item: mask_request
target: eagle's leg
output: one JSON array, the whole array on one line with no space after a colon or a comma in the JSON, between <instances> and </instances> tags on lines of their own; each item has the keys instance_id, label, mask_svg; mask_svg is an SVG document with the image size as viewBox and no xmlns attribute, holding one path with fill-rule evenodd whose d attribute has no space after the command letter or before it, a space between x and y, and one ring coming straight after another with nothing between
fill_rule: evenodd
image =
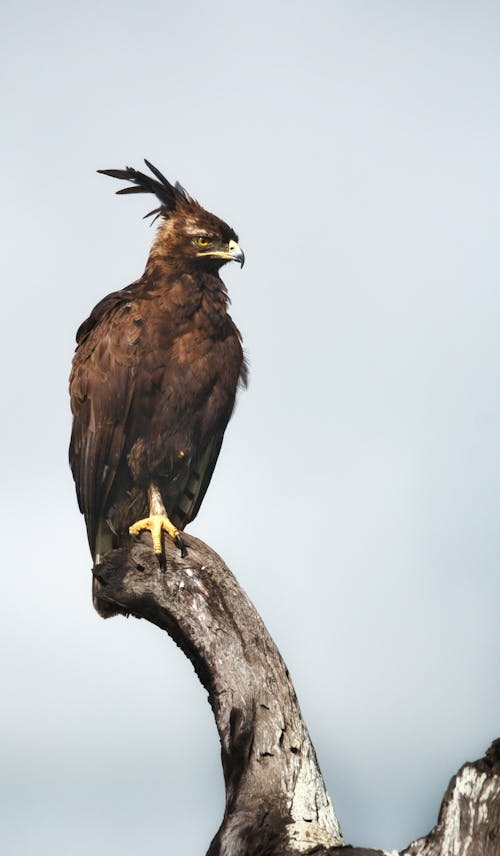
<instances>
[{"instance_id":1,"label":"eagle's leg","mask_svg":"<svg viewBox=\"0 0 500 856\"><path fill-rule=\"evenodd\" d=\"M144 530L149 530L152 536L154 553L163 558L162 533L166 532L179 548L183 558L186 554L185 546L180 532L171 521L168 516L158 487L155 483L151 483L148 489L149 512L150 516L135 523L128 528L131 535L138 535Z\"/></svg>"}]
</instances>

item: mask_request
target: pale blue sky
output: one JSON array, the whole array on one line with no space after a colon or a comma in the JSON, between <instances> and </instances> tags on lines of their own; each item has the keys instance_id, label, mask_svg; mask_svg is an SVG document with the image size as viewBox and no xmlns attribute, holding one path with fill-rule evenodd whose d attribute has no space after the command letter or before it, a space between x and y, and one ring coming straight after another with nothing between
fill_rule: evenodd
<instances>
[{"instance_id":1,"label":"pale blue sky","mask_svg":"<svg viewBox=\"0 0 500 856\"><path fill-rule=\"evenodd\" d=\"M98 619L90 600L90 557L66 459L70 422L66 387L76 328L100 297L131 282L142 270L153 233L140 218L149 209L142 199L113 197L114 184L94 170L151 160L237 230L248 263L224 274L251 363L251 387L240 399L203 510L190 529L224 556L255 603L286 658L347 842L398 848L431 829L449 778L465 760L479 757L500 731L499 630L499 385L500 11L496 2L335 2L171 2L33 3L5 2L1 15L3 106L2 156L3 420L2 424L4 549L1 618L3 673L1 790L3 851L9 854L126 856L159 848L180 856L204 854L224 811L217 733L204 695L189 664L166 636L144 622Z\"/></svg>"}]
</instances>

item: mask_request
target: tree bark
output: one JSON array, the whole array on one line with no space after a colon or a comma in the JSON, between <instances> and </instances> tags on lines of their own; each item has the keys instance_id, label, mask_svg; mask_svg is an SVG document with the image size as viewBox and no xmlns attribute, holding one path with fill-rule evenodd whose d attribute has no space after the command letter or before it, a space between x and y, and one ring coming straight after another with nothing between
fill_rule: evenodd
<instances>
[{"instance_id":1,"label":"tree bark","mask_svg":"<svg viewBox=\"0 0 500 856\"><path fill-rule=\"evenodd\" d=\"M166 570L162 570L152 550L149 533L129 547L110 551L93 571L103 586L99 596L122 611L150 621L169 633L192 663L201 682L207 690L220 738L226 793L224 820L209 848L207 856L293 856L298 853L319 856L381 854L385 851L344 847L340 827L331 804L285 663L251 602L221 558L202 542L183 532L187 555L182 559L177 548L166 538ZM500 741L496 742L485 759L464 767L450 785L442 805L439 822L429 836L410 845L400 856L500 856ZM483 849L477 849L475 841L481 841Z\"/></svg>"},{"instance_id":2,"label":"tree bark","mask_svg":"<svg viewBox=\"0 0 500 856\"><path fill-rule=\"evenodd\" d=\"M500 739L496 739L492 744L483 758L471 763L466 763L451 780L442 803L437 824L428 836L412 843L402 852L401 856L469 856L500 856Z\"/></svg>"}]
</instances>

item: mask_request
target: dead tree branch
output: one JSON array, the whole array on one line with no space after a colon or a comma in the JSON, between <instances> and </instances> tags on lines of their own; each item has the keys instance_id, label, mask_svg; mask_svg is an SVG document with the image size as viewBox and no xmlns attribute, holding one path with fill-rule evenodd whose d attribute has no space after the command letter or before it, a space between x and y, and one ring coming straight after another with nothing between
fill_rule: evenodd
<instances>
[{"instance_id":1,"label":"dead tree branch","mask_svg":"<svg viewBox=\"0 0 500 856\"><path fill-rule=\"evenodd\" d=\"M163 572L151 549L149 534L129 547L108 552L95 572L104 587L100 595L123 611L148 620L169 633L190 660L208 694L220 737L226 793L224 820L206 856L292 856L299 853L319 856L380 854L384 851L344 847L340 828L326 789L286 666L256 610L220 557L201 541L184 534L188 555L183 559L172 543L166 543L167 568ZM439 823L429 836L410 845L402 856L498 856L500 849L500 753L498 745L485 760L464 767L450 785L441 810ZM477 848L475 841L482 841L483 850Z\"/></svg>"},{"instance_id":2,"label":"dead tree branch","mask_svg":"<svg viewBox=\"0 0 500 856\"><path fill-rule=\"evenodd\" d=\"M96 571L105 588L101 594L125 611L149 620L168 632L192 662L200 680L207 690L220 737L226 792L226 807L223 823L209 850L210 856L221 854L292 854L309 852L319 845L326 847L342 842L340 830L318 766L316 758L286 666L254 607L220 557L201 542L188 535L184 536L188 554L183 560L174 546L167 544L167 570L161 571L146 534L142 541L127 549L111 551Z\"/></svg>"}]
</instances>

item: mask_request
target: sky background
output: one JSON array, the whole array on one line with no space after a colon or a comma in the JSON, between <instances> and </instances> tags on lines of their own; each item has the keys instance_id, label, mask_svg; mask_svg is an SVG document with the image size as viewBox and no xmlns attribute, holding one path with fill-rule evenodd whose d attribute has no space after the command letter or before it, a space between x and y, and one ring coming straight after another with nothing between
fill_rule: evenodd
<instances>
[{"instance_id":1,"label":"sky background","mask_svg":"<svg viewBox=\"0 0 500 856\"><path fill-rule=\"evenodd\" d=\"M140 276L154 232L140 219L152 206L143 198L114 197L118 185L94 170L140 164L145 156L236 229L248 263L223 269L251 365L250 388L240 397L205 504L189 530L221 553L255 603L289 667L347 843L399 849L432 828L448 781L465 760L478 758L500 733L499 629L500 313L498 238L500 231L500 8L496 2L445 0L262 2L12 2L4 0L1 13L2 129L2 459L3 572L0 617L2 672L1 851L11 856L115 856L161 851L182 856L203 855L222 818L224 799L217 733L206 698L190 665L167 636L143 621L99 618L90 604L90 556L67 462L70 421L67 384L76 328L100 298Z\"/></svg>"}]
</instances>

